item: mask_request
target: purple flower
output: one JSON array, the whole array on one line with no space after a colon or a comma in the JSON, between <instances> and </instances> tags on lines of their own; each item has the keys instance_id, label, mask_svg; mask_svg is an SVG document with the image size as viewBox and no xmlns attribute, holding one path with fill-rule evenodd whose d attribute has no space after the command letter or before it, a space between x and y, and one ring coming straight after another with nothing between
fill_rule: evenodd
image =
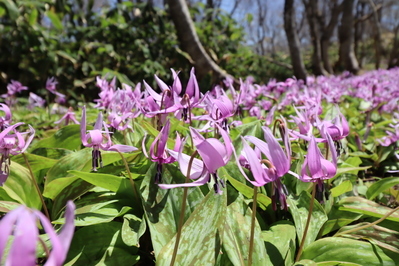
<instances>
[{"instance_id":1,"label":"purple flower","mask_svg":"<svg viewBox=\"0 0 399 266\"><path fill-rule=\"evenodd\" d=\"M1 132L0 135L0 186L2 186L7 179L9 175L11 162L10 159L10 155L16 155L22 153L27 149L33 138L36 131L29 125L29 131L22 133L16 130L16 128L25 123L21 122L8 127Z\"/></svg>"},{"instance_id":2,"label":"purple flower","mask_svg":"<svg viewBox=\"0 0 399 266\"><path fill-rule=\"evenodd\" d=\"M270 129L266 127L263 127L264 134L266 142L263 141L253 136L242 137L243 147L240 159L236 157L238 166L241 172L246 179L255 186L259 187L271 182L273 182L273 194L272 198L273 204L273 208L277 210L277 199L279 200L282 209L287 209L284 186L281 182L280 178L290 171L291 159L291 150L288 138L288 134L284 134L285 152L273 135ZM250 170L254 179L253 181L247 176L241 166L242 166ZM255 145L255 150L251 148L245 140L246 139ZM262 154L267 158L268 159L262 159ZM284 132L288 132L286 128Z\"/></svg>"},{"instance_id":3,"label":"purple flower","mask_svg":"<svg viewBox=\"0 0 399 266\"><path fill-rule=\"evenodd\" d=\"M157 163L157 172L155 178L155 184L161 183L162 171L162 165L166 163L167 164L171 163L177 160L166 152L167 147L167 143L170 127L170 122L168 119L166 123L160 132L151 145L149 153L150 153L150 160ZM181 144L181 140L178 134L173 151L179 151ZM146 137L144 137L143 142L143 152L146 157L149 157L147 153L144 145Z\"/></svg>"},{"instance_id":4,"label":"purple flower","mask_svg":"<svg viewBox=\"0 0 399 266\"><path fill-rule=\"evenodd\" d=\"M188 187L199 186L209 182L212 176L214 180L214 191L218 194L222 194L222 190L220 189L220 185L224 188L224 184L223 180L218 180L217 171L220 167L225 166L230 159L232 152L232 144L229 136L227 132L218 126L219 133L221 134L224 143L215 138L210 138L206 139L194 128L190 127L190 131L193 142L202 160L194 158L190 171L189 179L197 179L194 182L181 184L159 184L159 187L166 189L181 187ZM182 153L182 149L184 145L181 145L180 152L177 152L169 150L168 151L178 162L183 175L187 176L189 163L191 156Z\"/></svg>"},{"instance_id":5,"label":"purple flower","mask_svg":"<svg viewBox=\"0 0 399 266\"><path fill-rule=\"evenodd\" d=\"M66 114L59 120L53 123L58 124L59 124L63 121L65 121L65 125L68 125L70 122L71 121L75 123L76 124L80 124L75 117L75 113L73 111L72 107L69 107L69 108Z\"/></svg>"},{"instance_id":6,"label":"purple flower","mask_svg":"<svg viewBox=\"0 0 399 266\"><path fill-rule=\"evenodd\" d=\"M39 231L37 227L37 221L39 220L44 230L49 237L52 248L50 253L44 266L59 266L63 265L67 255L74 232L75 227L74 222L74 216L75 206L71 200L67 202L65 216L65 223L58 236L47 217L37 210L34 210L22 205L6 214L0 222L0 261L5 262L5 265L16 265L32 266L36 265L36 248L39 241ZM14 238L6 259L4 252L10 236Z\"/></svg>"},{"instance_id":7,"label":"purple flower","mask_svg":"<svg viewBox=\"0 0 399 266\"><path fill-rule=\"evenodd\" d=\"M97 167L102 167L102 159L100 149L107 151L129 152L137 150L137 148L131 146L118 144L114 145L112 143L111 137L106 125L103 121L102 113L100 112L99 114L93 130L86 131L86 108L85 105L82 109L82 117L80 127L82 144L86 147L93 147L92 158L92 171L97 171ZM104 126L104 132L102 130Z\"/></svg>"},{"instance_id":8,"label":"purple flower","mask_svg":"<svg viewBox=\"0 0 399 266\"><path fill-rule=\"evenodd\" d=\"M5 104L0 103L0 111L4 112L4 116L0 116L0 131L2 131L7 127L10 125L11 121L11 117L12 117L10 108Z\"/></svg>"},{"instance_id":9,"label":"purple flower","mask_svg":"<svg viewBox=\"0 0 399 266\"><path fill-rule=\"evenodd\" d=\"M57 80L53 77L49 78L48 78L46 82L46 86L45 88L50 92L54 94L56 93L56 85L58 84Z\"/></svg>"},{"instance_id":10,"label":"purple flower","mask_svg":"<svg viewBox=\"0 0 399 266\"><path fill-rule=\"evenodd\" d=\"M38 107L40 108L44 107L45 102L46 102L43 98L39 96L34 93L30 92L29 95L29 103L28 108L31 109L35 109L33 108Z\"/></svg>"}]
</instances>

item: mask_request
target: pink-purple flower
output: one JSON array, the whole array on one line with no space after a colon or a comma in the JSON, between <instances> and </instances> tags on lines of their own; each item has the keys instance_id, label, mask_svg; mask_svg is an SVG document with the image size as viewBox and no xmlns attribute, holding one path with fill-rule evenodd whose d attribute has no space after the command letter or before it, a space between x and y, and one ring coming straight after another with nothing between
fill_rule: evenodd
<instances>
[{"instance_id":1,"label":"pink-purple flower","mask_svg":"<svg viewBox=\"0 0 399 266\"><path fill-rule=\"evenodd\" d=\"M85 105L82 109L82 117L80 125L81 135L82 144L86 147L93 147L92 158L92 171L97 171L97 167L102 167L102 159L100 150L110 151L127 152L132 152L138 149L132 146L124 145L119 144L113 145L111 138L110 133L107 128L107 125L103 121L103 117L101 111L99 114L93 130L86 130L86 109Z\"/></svg>"},{"instance_id":2,"label":"pink-purple flower","mask_svg":"<svg viewBox=\"0 0 399 266\"><path fill-rule=\"evenodd\" d=\"M62 266L66 258L74 232L75 227L74 222L74 216L75 206L71 200L66 204L65 220L65 224L57 235L53 227L47 217L43 215L40 211L32 209L22 205L6 214L0 221L0 262L4 262L5 265L16 266L36 266L36 252L37 246L40 241L39 236L39 230L37 226L39 220L50 240L51 246L51 251L48 256L44 266ZM7 244L11 235L13 238L8 254L4 254Z\"/></svg>"}]
</instances>

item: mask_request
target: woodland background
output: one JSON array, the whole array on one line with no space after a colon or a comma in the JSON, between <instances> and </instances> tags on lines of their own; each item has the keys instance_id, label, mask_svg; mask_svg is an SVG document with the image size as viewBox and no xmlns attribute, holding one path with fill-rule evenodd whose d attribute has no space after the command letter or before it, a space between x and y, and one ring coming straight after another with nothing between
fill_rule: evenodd
<instances>
[{"instance_id":1,"label":"woodland background","mask_svg":"<svg viewBox=\"0 0 399 266\"><path fill-rule=\"evenodd\" d=\"M88 101L96 95L95 77L99 75L117 76L119 81L133 85L144 80L152 84L154 73L166 80L172 80L169 68L183 71L180 78L187 79L185 75L194 65L202 90L208 90L228 75L237 79L252 76L256 83L266 83L271 78L283 80L294 75L299 79L304 79L308 75L322 75L337 74L347 71L357 74L369 69L391 68L399 65L399 0L281 0L277 1L257 0L210 0L202 1L164 0L132 1L114 0L0 0L0 90L4 91L11 79L19 81L34 92L44 91L44 85L48 77L55 76L59 83L58 89L68 95L70 102L84 96Z\"/></svg>"}]
</instances>

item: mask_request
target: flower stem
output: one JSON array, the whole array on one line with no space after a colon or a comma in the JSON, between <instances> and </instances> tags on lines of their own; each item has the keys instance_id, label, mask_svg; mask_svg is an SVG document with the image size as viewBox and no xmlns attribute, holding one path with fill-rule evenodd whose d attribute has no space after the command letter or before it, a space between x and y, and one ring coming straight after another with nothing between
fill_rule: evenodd
<instances>
[{"instance_id":1,"label":"flower stem","mask_svg":"<svg viewBox=\"0 0 399 266\"><path fill-rule=\"evenodd\" d=\"M248 266L251 266L252 264L253 253L254 243L255 224L257 207L257 200L258 188L256 185L254 188L253 203L252 208L251 227L250 242L249 249Z\"/></svg>"},{"instance_id":2,"label":"flower stem","mask_svg":"<svg viewBox=\"0 0 399 266\"><path fill-rule=\"evenodd\" d=\"M316 192L316 183L313 183L312 193L311 198L308 215L307 220L305 227L299 250L297 254L296 260L294 261L298 262L300 258L302 253L306 238L310 223L312 213L314 205L314 201Z\"/></svg>"},{"instance_id":3,"label":"flower stem","mask_svg":"<svg viewBox=\"0 0 399 266\"><path fill-rule=\"evenodd\" d=\"M41 191L38 185L29 162L25 154L26 153L22 153L22 155L24 158L26 165L28 169L33 183L36 189L41 201L46 217L51 221L51 220L46 204L45 204L43 196Z\"/></svg>"},{"instance_id":4,"label":"flower stem","mask_svg":"<svg viewBox=\"0 0 399 266\"><path fill-rule=\"evenodd\" d=\"M135 187L135 183L131 175L131 173L129 167L125 158L121 152L117 151L119 154L123 162L129 178L134 194L135 197L138 201L139 199L139 198L136 186Z\"/></svg>"},{"instance_id":5,"label":"flower stem","mask_svg":"<svg viewBox=\"0 0 399 266\"><path fill-rule=\"evenodd\" d=\"M184 216L186 207L186 203L188 192L188 187L184 187L182 202L181 210L180 214L179 221L178 231L177 231L175 244L172 257L171 264L169 265L173 266L175 262L177 254L179 244L181 235L181 233L184 221ZM186 180L185 182L188 183L191 169L193 161L198 152L196 150L192 155L189 162L187 171Z\"/></svg>"}]
</instances>

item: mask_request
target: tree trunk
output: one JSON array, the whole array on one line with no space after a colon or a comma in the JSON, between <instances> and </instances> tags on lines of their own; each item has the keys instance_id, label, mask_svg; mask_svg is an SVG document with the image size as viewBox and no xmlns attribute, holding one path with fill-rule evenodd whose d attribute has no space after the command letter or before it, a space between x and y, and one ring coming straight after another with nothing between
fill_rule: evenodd
<instances>
[{"instance_id":1,"label":"tree trunk","mask_svg":"<svg viewBox=\"0 0 399 266\"><path fill-rule=\"evenodd\" d=\"M321 46L320 37L320 25L318 25L317 21L318 5L317 0L302 0L305 7L306 16L308 21L309 27L313 48L312 63L313 73L316 75L326 75L328 74L323 65L322 60Z\"/></svg>"},{"instance_id":2,"label":"tree trunk","mask_svg":"<svg viewBox=\"0 0 399 266\"><path fill-rule=\"evenodd\" d=\"M351 72L356 74L359 70L359 65L354 52L353 32L354 18L353 14L354 0L345 0L342 2L343 6L343 11L342 13L341 24L339 28L339 59L337 63L336 68L341 71L343 70L347 70Z\"/></svg>"},{"instance_id":3,"label":"tree trunk","mask_svg":"<svg viewBox=\"0 0 399 266\"><path fill-rule=\"evenodd\" d=\"M307 76L300 49L300 44L298 36L296 29L295 15L294 8L294 0L285 0L284 11L284 27L287 38L288 43L291 57L291 63L292 61L294 75L299 79L306 81L306 76Z\"/></svg>"},{"instance_id":4,"label":"tree trunk","mask_svg":"<svg viewBox=\"0 0 399 266\"><path fill-rule=\"evenodd\" d=\"M331 16L328 25L324 22L324 14L319 17L320 24L324 26L323 27L321 38L321 54L325 70L331 74L333 73L333 69L330 61L329 58L328 50L330 45L330 40L334 32L334 30L338 22L339 16L342 11L342 5L338 5L337 1L335 0L331 9Z\"/></svg>"},{"instance_id":5,"label":"tree trunk","mask_svg":"<svg viewBox=\"0 0 399 266\"><path fill-rule=\"evenodd\" d=\"M395 34L393 39L393 43L389 59L388 65L388 69L397 66L399 66L399 24L398 24L395 29Z\"/></svg>"},{"instance_id":6,"label":"tree trunk","mask_svg":"<svg viewBox=\"0 0 399 266\"><path fill-rule=\"evenodd\" d=\"M370 6L372 10L373 16L372 15L373 21L373 32L374 38L375 58L375 68L378 69L380 68L381 54L383 51L381 36L381 30L380 21L376 5L374 3L372 0L368 0Z\"/></svg>"},{"instance_id":7,"label":"tree trunk","mask_svg":"<svg viewBox=\"0 0 399 266\"><path fill-rule=\"evenodd\" d=\"M216 64L206 52L200 41L198 36L196 32L194 24L190 15L188 7L185 0L168 0L170 14L176 29L177 34L181 47L183 51L187 52L193 61L194 66L196 70L196 76L200 79L207 75L209 72L213 72L214 78L218 79L222 79L227 77L227 73Z\"/></svg>"}]
</instances>

